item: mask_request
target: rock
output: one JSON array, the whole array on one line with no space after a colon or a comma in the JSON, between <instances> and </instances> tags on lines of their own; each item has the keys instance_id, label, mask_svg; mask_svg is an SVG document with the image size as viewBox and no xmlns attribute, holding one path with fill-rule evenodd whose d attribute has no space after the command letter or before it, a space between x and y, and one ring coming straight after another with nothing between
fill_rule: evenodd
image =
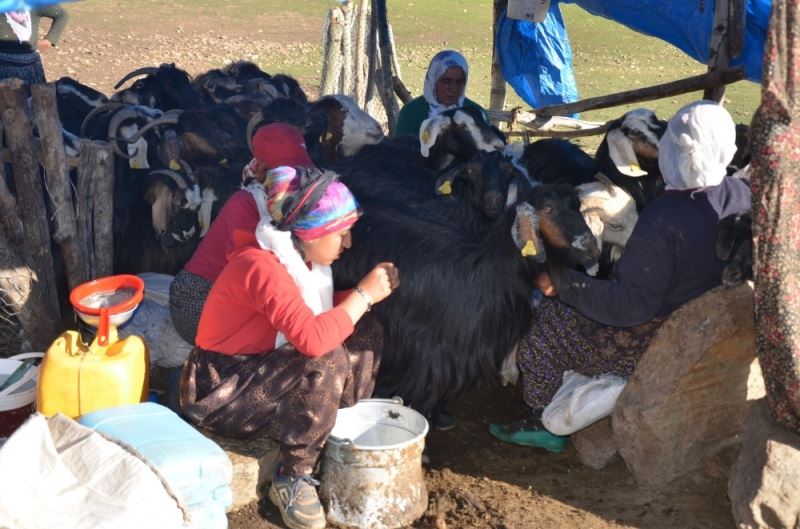
<instances>
[{"instance_id":1,"label":"rock","mask_svg":"<svg viewBox=\"0 0 800 529\"><path fill-rule=\"evenodd\" d=\"M578 453L579 460L585 465L597 470L604 468L612 461L617 452L617 448L613 436L611 418L607 417L575 433L571 436L571 440Z\"/></svg>"},{"instance_id":2,"label":"rock","mask_svg":"<svg viewBox=\"0 0 800 529\"><path fill-rule=\"evenodd\" d=\"M741 430L751 400L764 396L763 382L760 378L760 371L753 370L753 382L749 381L755 358L755 343L752 287L745 284L730 289L722 287L710 291L675 311L660 328L617 401L613 417L614 437L620 454L637 481L644 484L663 483L701 466L704 460L722 448L735 442Z\"/></svg>"},{"instance_id":3,"label":"rock","mask_svg":"<svg viewBox=\"0 0 800 529\"><path fill-rule=\"evenodd\" d=\"M233 466L233 477L231 485L233 493L233 502L229 511L233 512L265 496L280 455L280 444L267 437L248 440L234 439L215 435L201 430L201 432L219 445L229 457Z\"/></svg>"},{"instance_id":4,"label":"rock","mask_svg":"<svg viewBox=\"0 0 800 529\"><path fill-rule=\"evenodd\" d=\"M765 399L761 399L752 406L744 427L741 450L737 461L731 471L728 486L728 495L731 501L734 520L739 528L795 529L800 527L800 435L792 432L775 422L771 416Z\"/></svg>"}]
</instances>

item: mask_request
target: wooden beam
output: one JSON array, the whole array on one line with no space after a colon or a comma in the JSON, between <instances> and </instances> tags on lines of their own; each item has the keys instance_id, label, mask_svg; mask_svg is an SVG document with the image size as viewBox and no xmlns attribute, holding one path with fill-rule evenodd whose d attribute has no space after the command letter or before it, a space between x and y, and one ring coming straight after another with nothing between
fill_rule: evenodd
<instances>
[{"instance_id":1,"label":"wooden beam","mask_svg":"<svg viewBox=\"0 0 800 529\"><path fill-rule=\"evenodd\" d=\"M712 72L729 66L730 61L728 40L729 26L730 0L716 0L712 30L708 64L709 71ZM709 100L720 102L724 95L725 89L725 85L705 87L703 98Z\"/></svg>"},{"instance_id":2,"label":"wooden beam","mask_svg":"<svg viewBox=\"0 0 800 529\"><path fill-rule=\"evenodd\" d=\"M53 229L52 238L60 246L63 256L68 287L70 291L77 286L89 279L84 257L86 249L79 246L67 159L63 143L63 135L57 107L55 83L31 85L34 116L40 139L39 146L48 194L52 203Z\"/></svg>"},{"instance_id":3,"label":"wooden beam","mask_svg":"<svg viewBox=\"0 0 800 529\"><path fill-rule=\"evenodd\" d=\"M24 303L26 311L33 307L39 312L25 327L26 336L35 347L47 346L54 339L60 330L60 318L51 249L50 231L40 176L38 153L34 151L32 125L26 113L27 87L21 80L14 78L0 81L0 111L2 115L4 137L13 160L12 174L16 189L17 210L23 225L24 239L20 256L24 265L32 271L30 290ZM21 316L20 321L25 322Z\"/></svg>"},{"instance_id":4,"label":"wooden beam","mask_svg":"<svg viewBox=\"0 0 800 529\"><path fill-rule=\"evenodd\" d=\"M381 80L380 93L386 112L389 134L392 135L396 126L396 122L399 111L398 105L394 95L392 84L392 61L388 22L387 5L386 0L375 0L376 23L378 32L378 46L380 53L381 71L380 82Z\"/></svg>"},{"instance_id":5,"label":"wooden beam","mask_svg":"<svg viewBox=\"0 0 800 529\"><path fill-rule=\"evenodd\" d=\"M746 78L746 73L742 66L728 69L718 70L683 79L649 87L596 97L570 103L546 106L536 109L537 116L544 116L567 115L586 111L612 107L638 102L649 101L700 90L711 87L730 84Z\"/></svg>"},{"instance_id":6,"label":"wooden beam","mask_svg":"<svg viewBox=\"0 0 800 529\"><path fill-rule=\"evenodd\" d=\"M506 94L506 82L501 70L499 56L497 49L497 32L501 15L507 6L508 0L494 0L492 35L492 54L491 77L491 89L489 106L490 110L501 111L504 109Z\"/></svg>"}]
</instances>

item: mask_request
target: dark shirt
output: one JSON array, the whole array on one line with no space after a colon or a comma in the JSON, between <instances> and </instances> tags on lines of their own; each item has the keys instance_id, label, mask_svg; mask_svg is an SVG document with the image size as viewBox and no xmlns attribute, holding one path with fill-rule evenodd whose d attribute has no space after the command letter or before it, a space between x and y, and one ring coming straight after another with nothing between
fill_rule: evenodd
<instances>
[{"instance_id":1,"label":"dark shirt","mask_svg":"<svg viewBox=\"0 0 800 529\"><path fill-rule=\"evenodd\" d=\"M52 24L44 38L56 46L67 23L69 16L66 10L57 5L52 5L31 10L31 38L27 41L20 41L8 22L4 14L0 14L0 51L8 53L29 53L36 50L39 38L38 33L39 25L42 17L52 19Z\"/></svg>"},{"instance_id":2,"label":"dark shirt","mask_svg":"<svg viewBox=\"0 0 800 529\"><path fill-rule=\"evenodd\" d=\"M602 324L619 327L628 327L645 323L656 317L665 317L682 305L721 283L721 277L725 262L716 257L715 246L718 220L727 216L748 210L751 203L750 188L742 181L727 176L720 185L699 190L667 191L643 210L612 278L608 280L595 279L575 271L567 271L562 275L553 277L561 301L575 308L585 316Z\"/></svg>"}]
</instances>

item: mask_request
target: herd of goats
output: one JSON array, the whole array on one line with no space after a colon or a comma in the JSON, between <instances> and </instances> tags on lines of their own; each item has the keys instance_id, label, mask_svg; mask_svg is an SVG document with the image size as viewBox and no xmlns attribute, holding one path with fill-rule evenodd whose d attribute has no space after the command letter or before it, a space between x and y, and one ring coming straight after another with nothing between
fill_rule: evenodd
<instances>
[{"instance_id":1,"label":"herd of goats","mask_svg":"<svg viewBox=\"0 0 800 529\"><path fill-rule=\"evenodd\" d=\"M111 98L68 77L55 82L66 148L73 155L81 137L112 142L115 154L114 263L115 273L156 272L174 274L183 267L226 199L240 187L242 168L251 158L249 139L258 126L277 120L303 129L309 153L317 166L336 171L360 201L364 214L353 230L353 245L333 266L337 288L350 288L379 261L393 261L402 273L402 287L374 310L385 327L385 343L377 392L383 395L400 395L406 403L428 415L437 415L452 398L479 382L493 382L529 326L536 301L531 289L536 274L551 267L581 267L591 274L609 276L642 209L665 189L657 164L658 140L667 125L648 110L633 110L612 122L594 158L564 139L543 139L527 145L508 145L503 134L470 108L448 111L426 121L419 136L385 137L379 124L348 97L334 94L311 101L292 77L267 74L250 62L239 62L192 77L173 65L139 69L123 77ZM749 216L726 219L717 251L731 262L726 272L726 283L742 282L750 268ZM619 152L635 157L636 174L620 169ZM730 172L748 164L744 142Z\"/></svg>"}]
</instances>

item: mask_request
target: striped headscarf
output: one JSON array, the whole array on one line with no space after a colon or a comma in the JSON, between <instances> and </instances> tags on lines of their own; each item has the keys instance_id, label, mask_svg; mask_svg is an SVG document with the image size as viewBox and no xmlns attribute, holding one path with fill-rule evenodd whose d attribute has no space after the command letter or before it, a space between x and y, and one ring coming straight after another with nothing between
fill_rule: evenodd
<instances>
[{"instance_id":1,"label":"striped headscarf","mask_svg":"<svg viewBox=\"0 0 800 529\"><path fill-rule=\"evenodd\" d=\"M313 240L348 228L354 224L360 215L359 207L353 195L345 185L338 181L338 175L331 171L322 171L310 168L281 166L271 170L267 174L265 182L268 197L267 208L276 228L282 231L290 231L303 240Z\"/></svg>"}]
</instances>

